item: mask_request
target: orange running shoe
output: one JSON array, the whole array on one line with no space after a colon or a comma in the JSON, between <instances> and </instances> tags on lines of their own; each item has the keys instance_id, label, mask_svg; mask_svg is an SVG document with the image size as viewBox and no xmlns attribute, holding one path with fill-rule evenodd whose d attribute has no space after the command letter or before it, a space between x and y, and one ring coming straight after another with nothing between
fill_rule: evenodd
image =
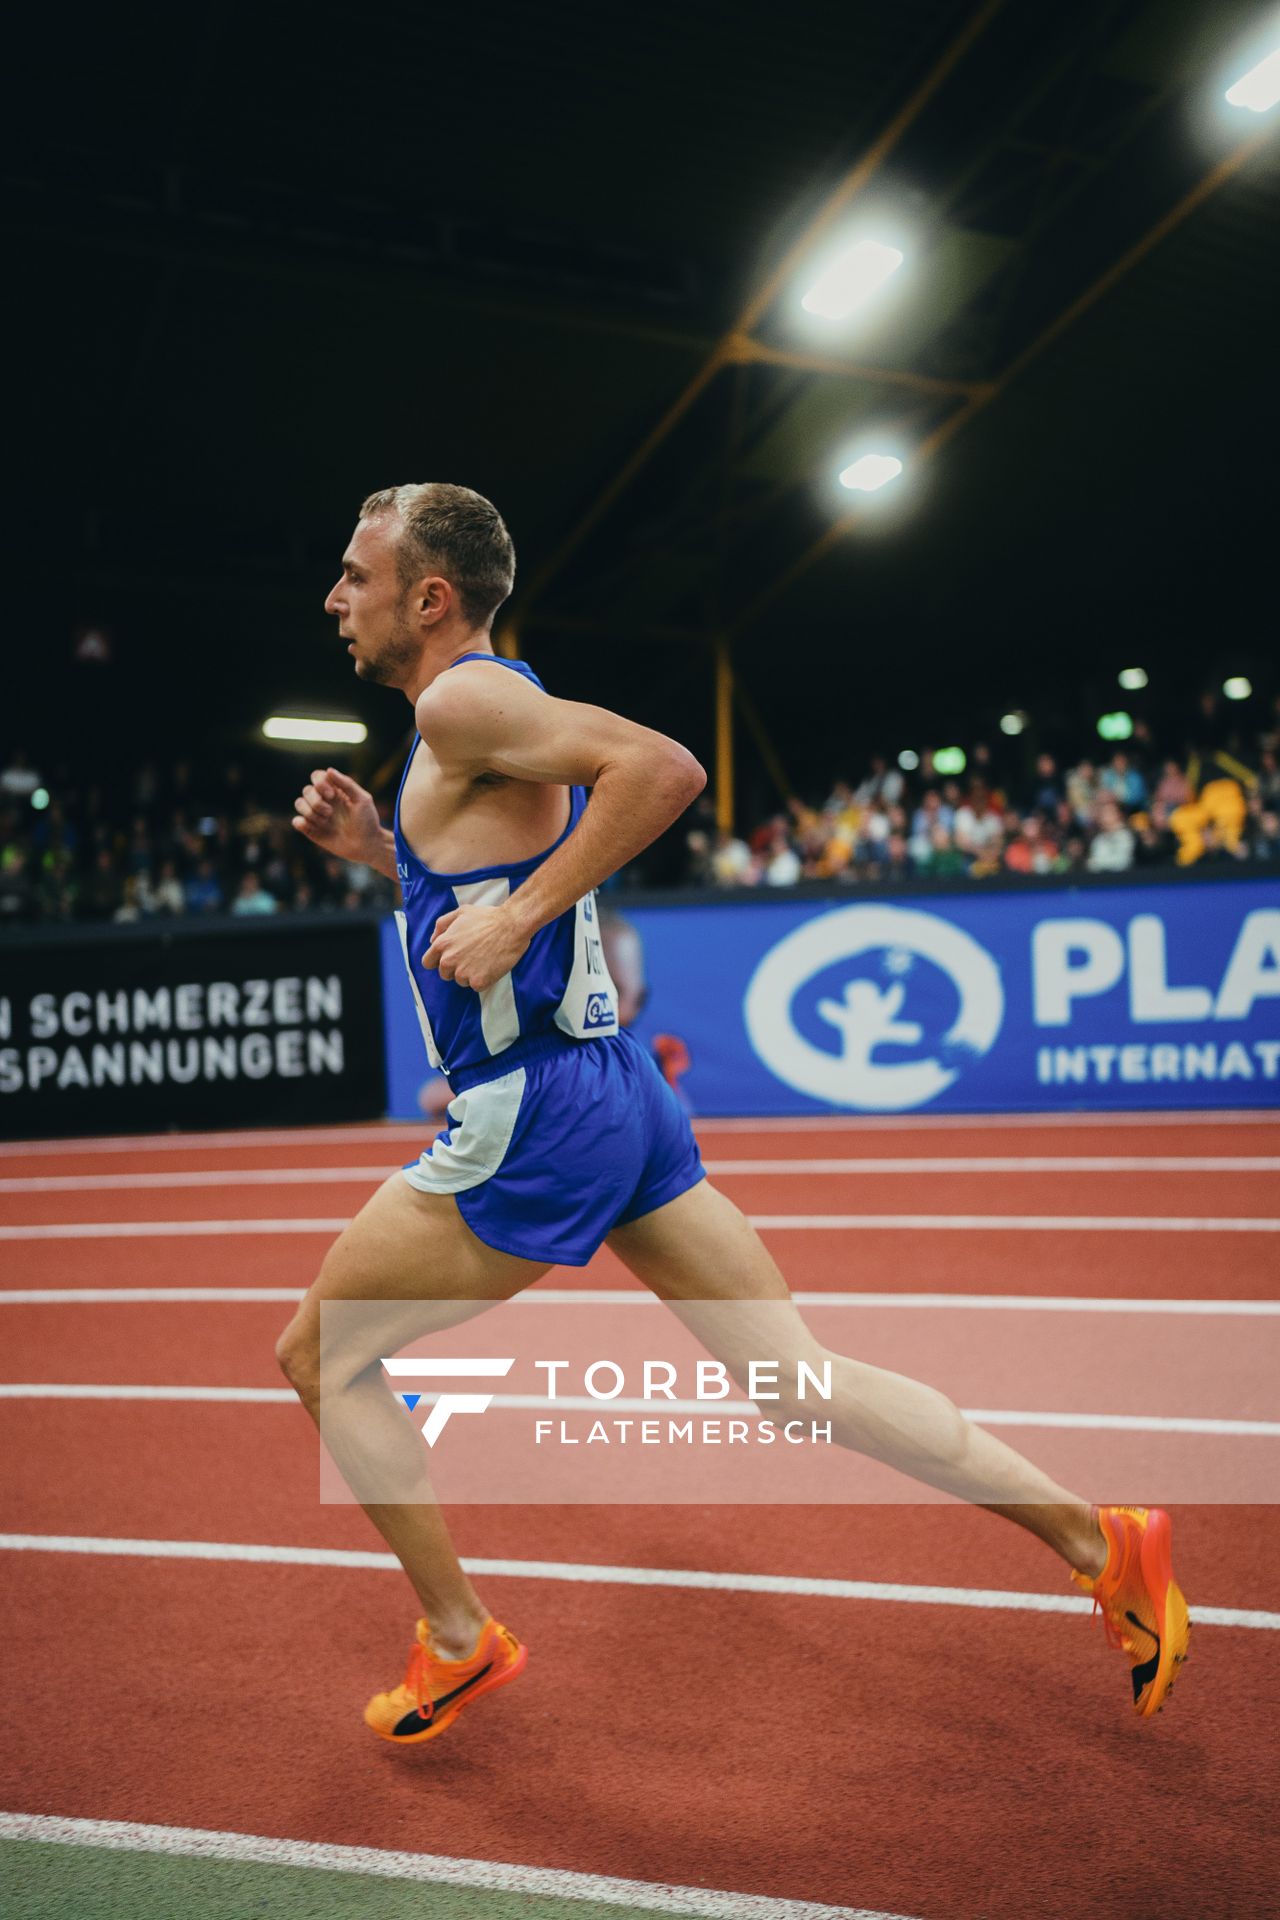
<instances>
[{"instance_id":1,"label":"orange running shoe","mask_svg":"<svg viewBox=\"0 0 1280 1920\"><path fill-rule=\"evenodd\" d=\"M1106 1505L1093 1509L1107 1545L1107 1561L1096 1579L1073 1570L1070 1578L1095 1600L1095 1613L1101 1609L1108 1644L1124 1650L1130 1658L1135 1712L1146 1718L1161 1710L1188 1651L1189 1623L1186 1601L1171 1572L1171 1523L1164 1509Z\"/></svg>"},{"instance_id":2,"label":"orange running shoe","mask_svg":"<svg viewBox=\"0 0 1280 1920\"><path fill-rule=\"evenodd\" d=\"M364 1710L364 1720L374 1733L396 1744L416 1744L430 1739L443 1732L469 1703L519 1676L527 1662L527 1650L509 1631L490 1618L483 1625L474 1652L464 1660L450 1661L440 1658L433 1649L428 1621L424 1618L417 1621L415 1645L411 1651L404 1683L389 1691L375 1695Z\"/></svg>"}]
</instances>

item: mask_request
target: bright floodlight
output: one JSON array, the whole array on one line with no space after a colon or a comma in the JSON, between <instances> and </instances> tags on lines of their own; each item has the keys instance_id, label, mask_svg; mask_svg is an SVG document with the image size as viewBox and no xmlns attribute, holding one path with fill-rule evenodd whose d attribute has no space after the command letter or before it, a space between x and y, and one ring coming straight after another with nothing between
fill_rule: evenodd
<instances>
[{"instance_id":1,"label":"bright floodlight","mask_svg":"<svg viewBox=\"0 0 1280 1920\"><path fill-rule=\"evenodd\" d=\"M1134 730L1132 716L1124 711L1116 711L1099 716L1097 723L1097 732L1102 739L1110 741L1119 741L1131 738Z\"/></svg>"},{"instance_id":2,"label":"bright floodlight","mask_svg":"<svg viewBox=\"0 0 1280 1920\"><path fill-rule=\"evenodd\" d=\"M1248 699L1253 691L1251 681L1246 676L1234 676L1227 679L1223 685L1223 693L1229 700L1238 701Z\"/></svg>"},{"instance_id":3,"label":"bright floodlight","mask_svg":"<svg viewBox=\"0 0 1280 1920\"><path fill-rule=\"evenodd\" d=\"M801 304L805 311L825 318L843 319L864 303L902 264L904 256L901 251L873 240L862 240L844 250L831 261L803 297Z\"/></svg>"},{"instance_id":4,"label":"bright floodlight","mask_svg":"<svg viewBox=\"0 0 1280 1920\"><path fill-rule=\"evenodd\" d=\"M918 753L913 750L907 749L898 754L898 765L902 770L910 772L919 768L920 760Z\"/></svg>"},{"instance_id":5,"label":"bright floodlight","mask_svg":"<svg viewBox=\"0 0 1280 1920\"><path fill-rule=\"evenodd\" d=\"M1025 717L1019 712L1009 712L1002 716L999 723L1002 732L1009 736L1017 736L1023 732L1025 724Z\"/></svg>"},{"instance_id":6,"label":"bright floodlight","mask_svg":"<svg viewBox=\"0 0 1280 1920\"><path fill-rule=\"evenodd\" d=\"M1232 105L1258 113L1268 112L1280 99L1280 48L1277 48L1251 69L1226 91L1226 99Z\"/></svg>"},{"instance_id":7,"label":"bright floodlight","mask_svg":"<svg viewBox=\"0 0 1280 1920\"><path fill-rule=\"evenodd\" d=\"M868 453L855 460L839 474L840 483L848 489L870 492L877 491L902 472L903 462L891 455Z\"/></svg>"},{"instance_id":8,"label":"bright floodlight","mask_svg":"<svg viewBox=\"0 0 1280 1920\"><path fill-rule=\"evenodd\" d=\"M265 737L273 740L354 745L364 742L367 736L367 726L359 722L296 716L273 716L264 721L262 730Z\"/></svg>"},{"instance_id":9,"label":"bright floodlight","mask_svg":"<svg viewBox=\"0 0 1280 1920\"><path fill-rule=\"evenodd\" d=\"M1127 691L1136 691L1144 689L1148 684L1148 676L1146 671L1139 667L1131 667L1119 671L1118 682L1121 688Z\"/></svg>"},{"instance_id":10,"label":"bright floodlight","mask_svg":"<svg viewBox=\"0 0 1280 1920\"><path fill-rule=\"evenodd\" d=\"M935 770L944 776L957 775L963 772L967 763L964 750L957 746L938 748L934 754L933 759Z\"/></svg>"},{"instance_id":11,"label":"bright floodlight","mask_svg":"<svg viewBox=\"0 0 1280 1920\"><path fill-rule=\"evenodd\" d=\"M50 806L50 794L44 786L37 786L30 796L30 806L37 811L44 811Z\"/></svg>"}]
</instances>

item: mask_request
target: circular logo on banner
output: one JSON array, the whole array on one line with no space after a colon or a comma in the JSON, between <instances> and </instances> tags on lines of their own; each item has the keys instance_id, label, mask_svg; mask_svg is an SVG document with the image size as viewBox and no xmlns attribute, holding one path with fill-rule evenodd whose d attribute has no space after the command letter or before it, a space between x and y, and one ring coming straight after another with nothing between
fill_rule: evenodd
<instances>
[{"instance_id":1,"label":"circular logo on banner","mask_svg":"<svg viewBox=\"0 0 1280 1920\"><path fill-rule=\"evenodd\" d=\"M808 921L779 941L762 959L749 984L743 1005L747 1031L757 1055L778 1078L797 1090L833 1104L870 1111L906 1111L935 1099L994 1044L1003 1019L1004 997L999 971L988 951L954 924L928 912L870 904L849 906Z\"/></svg>"}]
</instances>

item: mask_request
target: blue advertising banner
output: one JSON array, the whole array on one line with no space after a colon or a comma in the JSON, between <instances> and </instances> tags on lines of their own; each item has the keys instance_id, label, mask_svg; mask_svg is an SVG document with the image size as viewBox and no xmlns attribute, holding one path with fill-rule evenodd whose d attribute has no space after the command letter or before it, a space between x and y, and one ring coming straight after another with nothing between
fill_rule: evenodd
<instances>
[{"instance_id":1,"label":"blue advertising banner","mask_svg":"<svg viewBox=\"0 0 1280 1920\"><path fill-rule=\"evenodd\" d=\"M681 1041L690 1061L679 1085L695 1112L731 1114L962 1112L1253 1106L1280 1104L1280 882L1261 879L1088 889L979 892L877 899L744 899L662 906L625 902L625 918L641 937L647 998L634 1030L670 1059ZM384 939L389 1031L388 1078L393 1113L413 1114L426 1065L394 929Z\"/></svg>"}]
</instances>

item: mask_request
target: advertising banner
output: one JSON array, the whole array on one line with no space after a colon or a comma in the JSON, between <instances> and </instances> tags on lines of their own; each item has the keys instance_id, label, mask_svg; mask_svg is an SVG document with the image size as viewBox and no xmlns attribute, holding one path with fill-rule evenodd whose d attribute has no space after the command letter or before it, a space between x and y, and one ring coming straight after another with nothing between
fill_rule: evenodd
<instances>
[{"instance_id":1,"label":"advertising banner","mask_svg":"<svg viewBox=\"0 0 1280 1920\"><path fill-rule=\"evenodd\" d=\"M376 922L323 916L248 926L234 922L96 930L94 936L13 937L0 946L0 1135L11 1138L285 1124L377 1117L385 1110L382 999Z\"/></svg>"},{"instance_id":2,"label":"advertising banner","mask_svg":"<svg viewBox=\"0 0 1280 1920\"><path fill-rule=\"evenodd\" d=\"M679 1084L693 1111L710 1114L897 1113L1248 1107L1280 1103L1280 882L1263 879L865 898L763 898L758 894L667 906L604 895L605 932L614 902L641 940L646 998L633 1029L666 1059L689 1060ZM414 1117L427 1068L397 942L383 937L387 976L389 1093L394 1114Z\"/></svg>"}]
</instances>

